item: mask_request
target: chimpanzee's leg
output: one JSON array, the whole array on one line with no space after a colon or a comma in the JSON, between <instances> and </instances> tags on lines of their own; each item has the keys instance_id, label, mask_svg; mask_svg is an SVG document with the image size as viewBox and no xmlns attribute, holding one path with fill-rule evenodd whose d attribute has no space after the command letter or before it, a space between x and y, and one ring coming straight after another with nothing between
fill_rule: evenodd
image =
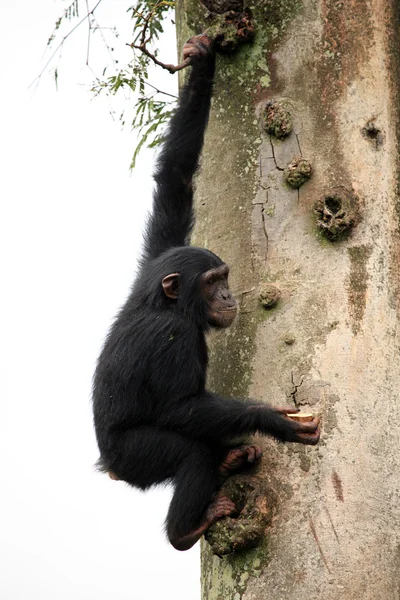
<instances>
[{"instance_id":1,"label":"chimpanzee's leg","mask_svg":"<svg viewBox=\"0 0 400 600\"><path fill-rule=\"evenodd\" d=\"M125 432L117 441L118 451L113 460L108 461L103 459L104 468L112 473L114 478L123 480L134 486L144 489L170 479L174 485L174 492L166 522L166 529L169 540L175 548L182 550L190 548L214 521L235 511L235 505L226 498L214 497L221 483L221 464L226 453L216 444L201 442L171 431L157 429L153 427L142 427Z\"/></svg>"},{"instance_id":2,"label":"chimpanzee's leg","mask_svg":"<svg viewBox=\"0 0 400 600\"><path fill-rule=\"evenodd\" d=\"M193 454L197 455L203 448L202 444L188 437L175 432L161 429L151 426L141 426L124 432L114 441L113 452L109 454L109 459L102 457L101 462L104 466L103 470L111 471L116 477L144 490L152 486L174 478L183 465L190 460Z\"/></svg>"},{"instance_id":3,"label":"chimpanzee's leg","mask_svg":"<svg viewBox=\"0 0 400 600\"><path fill-rule=\"evenodd\" d=\"M232 501L225 497L217 495L216 492L221 484L220 451L215 452L212 447L199 445L181 466L174 479L175 490L170 506L166 522L166 532L171 543L177 550L186 550L193 546L213 522L218 519L236 512L236 508Z\"/></svg>"}]
</instances>

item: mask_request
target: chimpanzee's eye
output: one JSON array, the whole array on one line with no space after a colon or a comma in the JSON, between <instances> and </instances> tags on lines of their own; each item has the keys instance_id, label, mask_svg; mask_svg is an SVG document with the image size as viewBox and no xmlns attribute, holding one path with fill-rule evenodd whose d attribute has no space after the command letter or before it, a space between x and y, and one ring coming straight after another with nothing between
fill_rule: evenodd
<instances>
[{"instance_id":1,"label":"chimpanzee's eye","mask_svg":"<svg viewBox=\"0 0 400 600\"><path fill-rule=\"evenodd\" d=\"M212 278L208 279L208 283L209 285L213 285L215 283L215 279L211 277Z\"/></svg>"}]
</instances>

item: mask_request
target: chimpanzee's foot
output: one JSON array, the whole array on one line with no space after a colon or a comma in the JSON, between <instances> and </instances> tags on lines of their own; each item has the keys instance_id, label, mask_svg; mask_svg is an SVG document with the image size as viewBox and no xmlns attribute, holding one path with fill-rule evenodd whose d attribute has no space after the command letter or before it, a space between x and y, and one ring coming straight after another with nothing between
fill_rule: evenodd
<instances>
[{"instance_id":1,"label":"chimpanzee's foot","mask_svg":"<svg viewBox=\"0 0 400 600\"><path fill-rule=\"evenodd\" d=\"M228 498L224 496L217 496L209 505L199 526L194 530L185 535L178 536L174 535L169 536L171 544L178 550L183 551L190 549L200 538L211 525L218 519L237 513L237 509L234 503Z\"/></svg>"},{"instance_id":2,"label":"chimpanzee's foot","mask_svg":"<svg viewBox=\"0 0 400 600\"><path fill-rule=\"evenodd\" d=\"M224 496L218 495L212 503L209 506L206 512L205 517L205 522L208 523L207 528L217 520L226 516L229 516L236 513L237 509L234 503L228 497Z\"/></svg>"},{"instance_id":3,"label":"chimpanzee's foot","mask_svg":"<svg viewBox=\"0 0 400 600\"><path fill-rule=\"evenodd\" d=\"M250 466L259 461L262 455L262 451L258 446L252 445L247 446L243 446L238 448L230 449L221 463L219 469L220 474L224 480L225 479L235 472L240 471L243 467Z\"/></svg>"}]
</instances>

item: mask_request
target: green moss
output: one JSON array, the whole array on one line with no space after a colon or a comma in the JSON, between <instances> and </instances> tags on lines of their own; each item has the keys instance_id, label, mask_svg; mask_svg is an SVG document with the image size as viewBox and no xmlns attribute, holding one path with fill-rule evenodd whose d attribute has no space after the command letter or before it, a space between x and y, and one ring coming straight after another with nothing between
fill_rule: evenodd
<instances>
[{"instance_id":1,"label":"green moss","mask_svg":"<svg viewBox=\"0 0 400 600\"><path fill-rule=\"evenodd\" d=\"M231 555L224 560L226 569L230 571L230 576L234 584L233 590L239 594L240 599L246 590L249 579L253 577L257 578L260 576L265 565L269 561L268 538L264 537L261 545L257 548L244 551L236 555ZM227 595L223 600L232 597Z\"/></svg>"},{"instance_id":2,"label":"green moss","mask_svg":"<svg viewBox=\"0 0 400 600\"><path fill-rule=\"evenodd\" d=\"M307 181L311 178L312 174L312 167L310 161L301 157L295 157L287 166L284 171L283 177L285 182L291 187L295 188L299 188Z\"/></svg>"},{"instance_id":3,"label":"green moss","mask_svg":"<svg viewBox=\"0 0 400 600\"><path fill-rule=\"evenodd\" d=\"M226 561L232 568L233 573L240 589L242 581L241 575L245 571L249 576L258 577L261 573L263 567L269 558L268 545L268 541L265 537L263 543L256 549L250 549L239 554L227 557Z\"/></svg>"},{"instance_id":4,"label":"green moss","mask_svg":"<svg viewBox=\"0 0 400 600\"><path fill-rule=\"evenodd\" d=\"M274 494L267 490L264 484L259 478L247 475L237 475L229 478L222 488L221 493L231 499L237 507L238 514L233 517L227 517L215 523L207 532L205 537L215 555L222 556L234 554L259 546L262 540L266 527L271 520L274 506Z\"/></svg>"},{"instance_id":5,"label":"green moss","mask_svg":"<svg viewBox=\"0 0 400 600\"><path fill-rule=\"evenodd\" d=\"M214 554L221 557L239 551L247 550L258 546L264 534L265 528L262 522L259 522L253 515L249 518L245 519L236 519L228 517L221 521L214 527L207 532L206 538L210 545Z\"/></svg>"},{"instance_id":6,"label":"green moss","mask_svg":"<svg viewBox=\"0 0 400 600\"><path fill-rule=\"evenodd\" d=\"M218 51L224 53L231 53L236 51L242 44L250 42L254 39L254 25L249 11L239 12L231 11L223 14L211 14L207 19L207 33L212 39L216 40L216 46Z\"/></svg>"},{"instance_id":7,"label":"green moss","mask_svg":"<svg viewBox=\"0 0 400 600\"><path fill-rule=\"evenodd\" d=\"M239 11L243 9L243 4L244 4L243 0L201 0L202 4L204 4L211 12L218 13L223 13L227 11Z\"/></svg>"},{"instance_id":8,"label":"green moss","mask_svg":"<svg viewBox=\"0 0 400 600\"><path fill-rule=\"evenodd\" d=\"M254 26L254 37L251 44L244 44L235 55L235 72L236 82L240 81L240 74L245 74L241 77L242 85L248 85L248 92L253 95L257 86L268 87L271 80L269 66L267 60L268 49L272 49L283 37L290 23L302 8L302 2L298 0L261 0L247 5L252 14L252 22ZM210 15L205 6L197 0L178 0L176 13L179 36L181 40L187 39L192 35L207 31L216 36L222 26L223 15ZM237 34L231 28L227 28L224 32L232 42ZM232 51L237 49L236 40Z\"/></svg>"},{"instance_id":9,"label":"green moss","mask_svg":"<svg viewBox=\"0 0 400 600\"><path fill-rule=\"evenodd\" d=\"M273 217L275 214L276 209L276 205L274 204L268 204L264 211L265 215L270 216L268 217Z\"/></svg>"},{"instance_id":10,"label":"green moss","mask_svg":"<svg viewBox=\"0 0 400 600\"><path fill-rule=\"evenodd\" d=\"M268 101L262 111L262 117L265 130L268 134L278 139L282 139L288 136L291 132L293 128L293 120L290 112L282 103L274 101Z\"/></svg>"},{"instance_id":11,"label":"green moss","mask_svg":"<svg viewBox=\"0 0 400 600\"><path fill-rule=\"evenodd\" d=\"M202 554L201 552L203 577L202 596L203 600L225 600L229 599L236 600L240 600L245 592L249 581L253 577L259 577L264 567L267 563L269 559L268 541L265 537L262 543L258 548L252 549L233 555L221 558L214 556L206 542L202 542Z\"/></svg>"},{"instance_id":12,"label":"green moss","mask_svg":"<svg viewBox=\"0 0 400 600\"><path fill-rule=\"evenodd\" d=\"M313 233L316 239L320 244L322 247L327 248L333 248L335 244L334 245L334 241L330 240L329 238L325 236L323 232L318 225L317 221L317 217L315 216L313 220L312 227Z\"/></svg>"}]
</instances>

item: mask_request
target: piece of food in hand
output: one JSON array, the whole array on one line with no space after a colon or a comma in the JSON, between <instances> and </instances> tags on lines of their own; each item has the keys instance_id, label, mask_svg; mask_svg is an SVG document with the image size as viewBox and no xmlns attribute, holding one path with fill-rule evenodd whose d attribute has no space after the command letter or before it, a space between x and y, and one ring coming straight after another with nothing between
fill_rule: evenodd
<instances>
[{"instance_id":1,"label":"piece of food in hand","mask_svg":"<svg viewBox=\"0 0 400 600\"><path fill-rule=\"evenodd\" d=\"M287 417L291 418L293 420L300 422L309 422L313 421L314 417L315 416L311 413L307 413L300 412L296 413L287 413Z\"/></svg>"}]
</instances>

